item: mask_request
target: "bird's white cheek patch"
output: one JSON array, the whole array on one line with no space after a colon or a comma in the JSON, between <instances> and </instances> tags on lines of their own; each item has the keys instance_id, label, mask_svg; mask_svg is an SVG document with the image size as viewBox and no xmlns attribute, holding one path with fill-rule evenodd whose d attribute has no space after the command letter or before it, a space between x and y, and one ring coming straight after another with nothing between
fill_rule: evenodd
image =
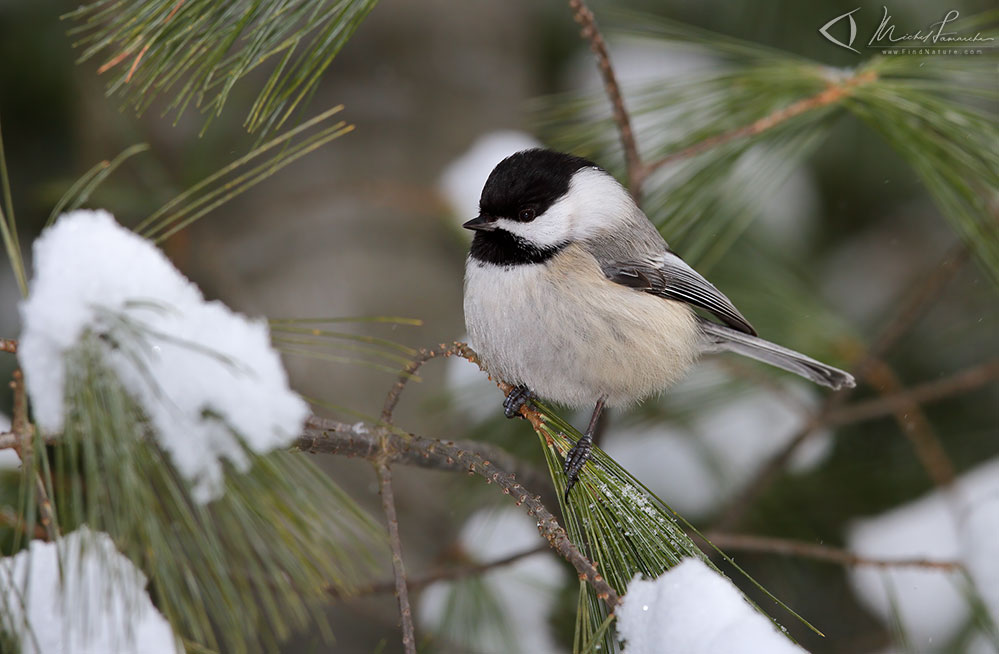
<instances>
[{"instance_id":1,"label":"bird's white cheek patch","mask_svg":"<svg viewBox=\"0 0 999 654\"><path fill-rule=\"evenodd\" d=\"M568 209L568 205L564 198L554 204L543 214L530 222L522 222L506 219L498 219L498 227L520 237L531 244L541 247L561 245L571 240L572 224L571 215Z\"/></svg>"},{"instance_id":2,"label":"bird's white cheek patch","mask_svg":"<svg viewBox=\"0 0 999 654\"><path fill-rule=\"evenodd\" d=\"M572 206L567 205L563 210L565 223L571 226L573 240L584 240L622 225L625 218L631 215L637 208L629 193L611 176L605 172L592 168L578 171L572 179L569 192L560 203L572 199Z\"/></svg>"}]
</instances>

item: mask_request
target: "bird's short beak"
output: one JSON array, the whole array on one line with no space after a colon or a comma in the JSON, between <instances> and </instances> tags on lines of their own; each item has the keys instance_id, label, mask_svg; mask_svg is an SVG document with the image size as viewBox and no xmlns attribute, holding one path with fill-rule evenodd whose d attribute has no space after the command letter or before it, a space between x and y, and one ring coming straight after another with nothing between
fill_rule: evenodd
<instances>
[{"instance_id":1,"label":"bird's short beak","mask_svg":"<svg viewBox=\"0 0 999 654\"><path fill-rule=\"evenodd\" d=\"M493 231L497 229L496 218L493 217L486 214L480 214L479 216L464 223L462 226L467 229L481 231Z\"/></svg>"}]
</instances>

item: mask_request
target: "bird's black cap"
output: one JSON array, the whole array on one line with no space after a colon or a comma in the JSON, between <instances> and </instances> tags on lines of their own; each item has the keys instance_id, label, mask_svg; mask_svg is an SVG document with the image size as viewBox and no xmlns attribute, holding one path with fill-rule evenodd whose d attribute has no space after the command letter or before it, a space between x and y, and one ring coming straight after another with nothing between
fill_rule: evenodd
<instances>
[{"instance_id":1,"label":"bird's black cap","mask_svg":"<svg viewBox=\"0 0 999 654\"><path fill-rule=\"evenodd\" d=\"M573 175L581 169L598 166L585 158L546 149L537 148L522 151L505 158L496 166L487 179L480 198L480 212L486 216L507 218L517 220L519 212L526 208L532 209L540 216L555 202L567 193Z\"/></svg>"}]
</instances>

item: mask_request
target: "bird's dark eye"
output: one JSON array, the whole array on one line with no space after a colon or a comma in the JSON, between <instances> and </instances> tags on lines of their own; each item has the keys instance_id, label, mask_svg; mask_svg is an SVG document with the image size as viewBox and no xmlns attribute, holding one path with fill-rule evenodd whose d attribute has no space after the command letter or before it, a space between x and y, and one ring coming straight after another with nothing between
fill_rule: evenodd
<instances>
[{"instance_id":1,"label":"bird's dark eye","mask_svg":"<svg viewBox=\"0 0 999 654\"><path fill-rule=\"evenodd\" d=\"M528 222L533 221L536 217L536 211L532 208L526 208L521 210L518 215L518 220L524 222Z\"/></svg>"}]
</instances>

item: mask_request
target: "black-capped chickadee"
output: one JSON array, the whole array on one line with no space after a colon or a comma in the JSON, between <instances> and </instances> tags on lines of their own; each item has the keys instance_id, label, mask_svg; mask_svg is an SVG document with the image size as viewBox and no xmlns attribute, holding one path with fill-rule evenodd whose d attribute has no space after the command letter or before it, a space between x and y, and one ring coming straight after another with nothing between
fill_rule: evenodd
<instances>
[{"instance_id":1,"label":"black-capped chickadee","mask_svg":"<svg viewBox=\"0 0 999 654\"><path fill-rule=\"evenodd\" d=\"M586 159L540 148L517 152L500 162L488 177L480 197L480 215L462 225L475 232L466 264L464 311L470 341L489 373L516 387L503 402L507 417L513 417L532 396L576 407L595 405L587 430L566 456L564 468L568 478L567 496L591 450L593 432L604 406L624 406L659 392L676 382L702 353L731 351L759 360L834 389L856 385L850 374L762 339L730 300L674 253L625 188L608 173ZM704 310L723 324L700 317L693 308Z\"/></svg>"}]
</instances>

